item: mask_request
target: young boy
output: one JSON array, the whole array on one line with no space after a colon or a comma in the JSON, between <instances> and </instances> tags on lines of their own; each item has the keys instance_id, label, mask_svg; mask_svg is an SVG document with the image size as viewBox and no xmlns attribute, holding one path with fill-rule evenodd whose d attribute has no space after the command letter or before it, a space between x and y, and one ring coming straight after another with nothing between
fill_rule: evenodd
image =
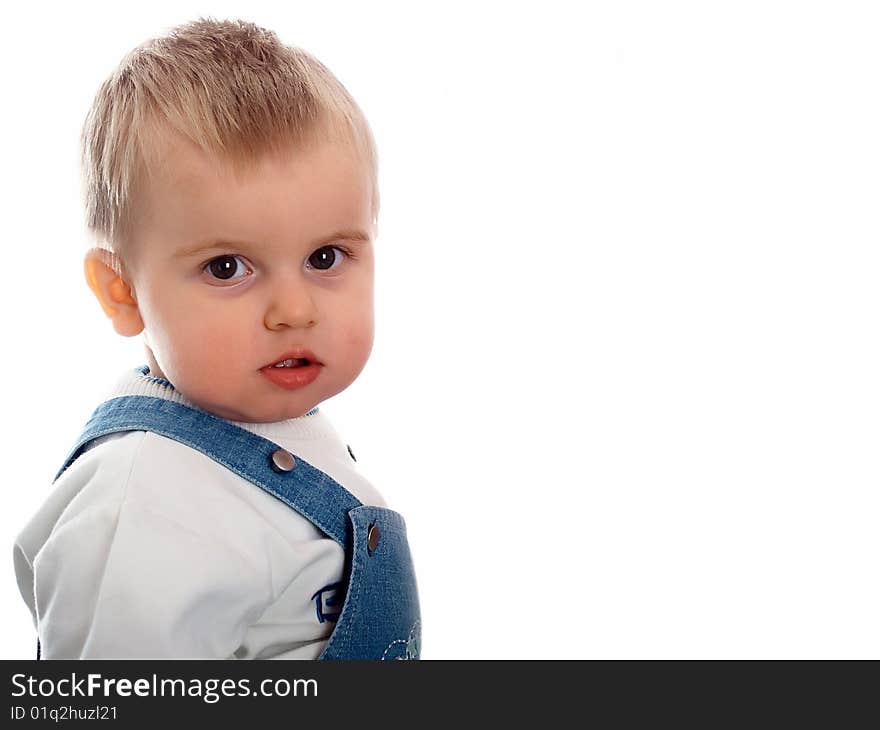
<instances>
[{"instance_id":1,"label":"young boy","mask_svg":"<svg viewBox=\"0 0 880 730\"><path fill-rule=\"evenodd\" d=\"M68 457L47 500L16 541L14 556L19 588L33 615L43 658L418 658L420 631L417 591L403 521L355 469L354 457L317 405L348 387L363 369L373 342L373 244L378 206L374 140L360 109L333 75L309 54L281 44L274 34L248 23L199 20L144 44L130 53L97 94L82 134L88 225L99 245L86 254L86 280L116 331L125 337L144 333L147 365L124 375L97 409Z\"/></svg>"}]
</instances>

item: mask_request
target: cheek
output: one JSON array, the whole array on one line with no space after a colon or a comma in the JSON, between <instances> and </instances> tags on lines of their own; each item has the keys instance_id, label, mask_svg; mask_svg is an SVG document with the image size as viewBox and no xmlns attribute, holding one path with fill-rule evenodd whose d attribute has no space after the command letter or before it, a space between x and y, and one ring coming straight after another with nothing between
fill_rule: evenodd
<instances>
[{"instance_id":1,"label":"cheek","mask_svg":"<svg viewBox=\"0 0 880 730\"><path fill-rule=\"evenodd\" d=\"M335 323L332 338L325 343L336 352L337 364L359 373L372 349L374 334L373 310L370 302L362 299L358 301L349 301L344 305L335 307L333 312L326 311L326 319Z\"/></svg>"},{"instance_id":2,"label":"cheek","mask_svg":"<svg viewBox=\"0 0 880 730\"><path fill-rule=\"evenodd\" d=\"M373 303L371 299L365 299L354 309L355 313L352 317L352 326L350 329L350 339L352 346L361 349L371 350L374 334L374 318Z\"/></svg>"},{"instance_id":3,"label":"cheek","mask_svg":"<svg viewBox=\"0 0 880 730\"><path fill-rule=\"evenodd\" d=\"M351 336L349 346L352 352L360 359L365 362L372 349L374 336L372 324L369 328L365 327L361 328Z\"/></svg>"},{"instance_id":4,"label":"cheek","mask_svg":"<svg viewBox=\"0 0 880 730\"><path fill-rule=\"evenodd\" d=\"M206 308L204 304L196 305L181 298L174 299L167 297L160 304L154 300L146 309L145 323L147 340L159 361L176 370L204 367L207 362L222 360L235 352L240 352L242 345L234 317L217 318L216 309Z\"/></svg>"}]
</instances>

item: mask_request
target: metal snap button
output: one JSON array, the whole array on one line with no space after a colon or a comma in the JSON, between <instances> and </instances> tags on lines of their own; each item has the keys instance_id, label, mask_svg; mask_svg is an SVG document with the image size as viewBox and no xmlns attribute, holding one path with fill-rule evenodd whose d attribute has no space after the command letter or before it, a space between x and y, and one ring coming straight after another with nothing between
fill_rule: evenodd
<instances>
[{"instance_id":1,"label":"metal snap button","mask_svg":"<svg viewBox=\"0 0 880 730\"><path fill-rule=\"evenodd\" d=\"M276 449L271 455L271 459L270 463L273 470L280 473L292 471L295 468L296 464L294 457L287 451L283 449Z\"/></svg>"},{"instance_id":2,"label":"metal snap button","mask_svg":"<svg viewBox=\"0 0 880 730\"><path fill-rule=\"evenodd\" d=\"M379 543L380 537L380 533L378 525L374 524L369 527L367 541L369 554L372 554L376 549Z\"/></svg>"}]
</instances>

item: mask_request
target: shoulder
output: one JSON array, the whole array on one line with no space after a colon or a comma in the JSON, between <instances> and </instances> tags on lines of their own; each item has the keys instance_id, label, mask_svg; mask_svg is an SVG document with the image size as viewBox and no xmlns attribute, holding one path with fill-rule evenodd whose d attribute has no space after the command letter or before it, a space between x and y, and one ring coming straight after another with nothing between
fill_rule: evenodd
<instances>
[{"instance_id":1,"label":"shoulder","mask_svg":"<svg viewBox=\"0 0 880 730\"><path fill-rule=\"evenodd\" d=\"M267 530L271 533L273 524L281 525L293 540L321 537L316 528L273 497L203 454L176 441L151 432L131 431L109 435L96 440L56 481L48 491L46 500L19 535L16 544L17 559L32 564L46 544L74 532L84 545L93 542L96 536L114 534L116 541L129 538L135 541L178 539L208 545L218 554L236 553L250 556L252 563L263 562ZM276 513L280 516L274 520L265 519Z\"/></svg>"},{"instance_id":2,"label":"shoulder","mask_svg":"<svg viewBox=\"0 0 880 730\"><path fill-rule=\"evenodd\" d=\"M90 449L83 453L54 483L47 491L46 499L21 532L16 541L16 550L32 562L36 554L60 523L70 519L78 512L88 509L95 509L102 505L112 511L117 508L125 485L146 434L142 432L127 432L107 435L93 442Z\"/></svg>"},{"instance_id":3,"label":"shoulder","mask_svg":"<svg viewBox=\"0 0 880 730\"><path fill-rule=\"evenodd\" d=\"M111 442L97 446L95 456L98 462L112 462L116 478L105 484L103 478L94 478L88 489L119 504L122 517L129 516L120 526L126 527L130 523L160 525L176 525L201 542L219 545L248 557L252 569L266 560L268 543L279 547L268 552L274 556L286 546L305 540L320 540L324 534L285 504L253 483L205 454L178 441L152 432L140 432L126 435L132 443L124 445Z\"/></svg>"}]
</instances>

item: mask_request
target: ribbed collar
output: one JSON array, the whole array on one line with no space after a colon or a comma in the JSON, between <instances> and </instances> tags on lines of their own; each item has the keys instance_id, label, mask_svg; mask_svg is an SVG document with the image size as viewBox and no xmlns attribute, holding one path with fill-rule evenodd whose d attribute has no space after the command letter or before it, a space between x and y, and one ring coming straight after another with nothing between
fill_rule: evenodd
<instances>
[{"instance_id":1,"label":"ribbed collar","mask_svg":"<svg viewBox=\"0 0 880 730\"><path fill-rule=\"evenodd\" d=\"M340 439L332 425L317 405L305 415L277 422L267 423L253 423L224 420L270 440L277 442L301 439L309 440L327 438ZM108 398L130 395L138 395L161 398L177 402L195 408L199 408L178 392L169 381L149 375L149 368L145 365L128 371L117 381Z\"/></svg>"}]
</instances>

